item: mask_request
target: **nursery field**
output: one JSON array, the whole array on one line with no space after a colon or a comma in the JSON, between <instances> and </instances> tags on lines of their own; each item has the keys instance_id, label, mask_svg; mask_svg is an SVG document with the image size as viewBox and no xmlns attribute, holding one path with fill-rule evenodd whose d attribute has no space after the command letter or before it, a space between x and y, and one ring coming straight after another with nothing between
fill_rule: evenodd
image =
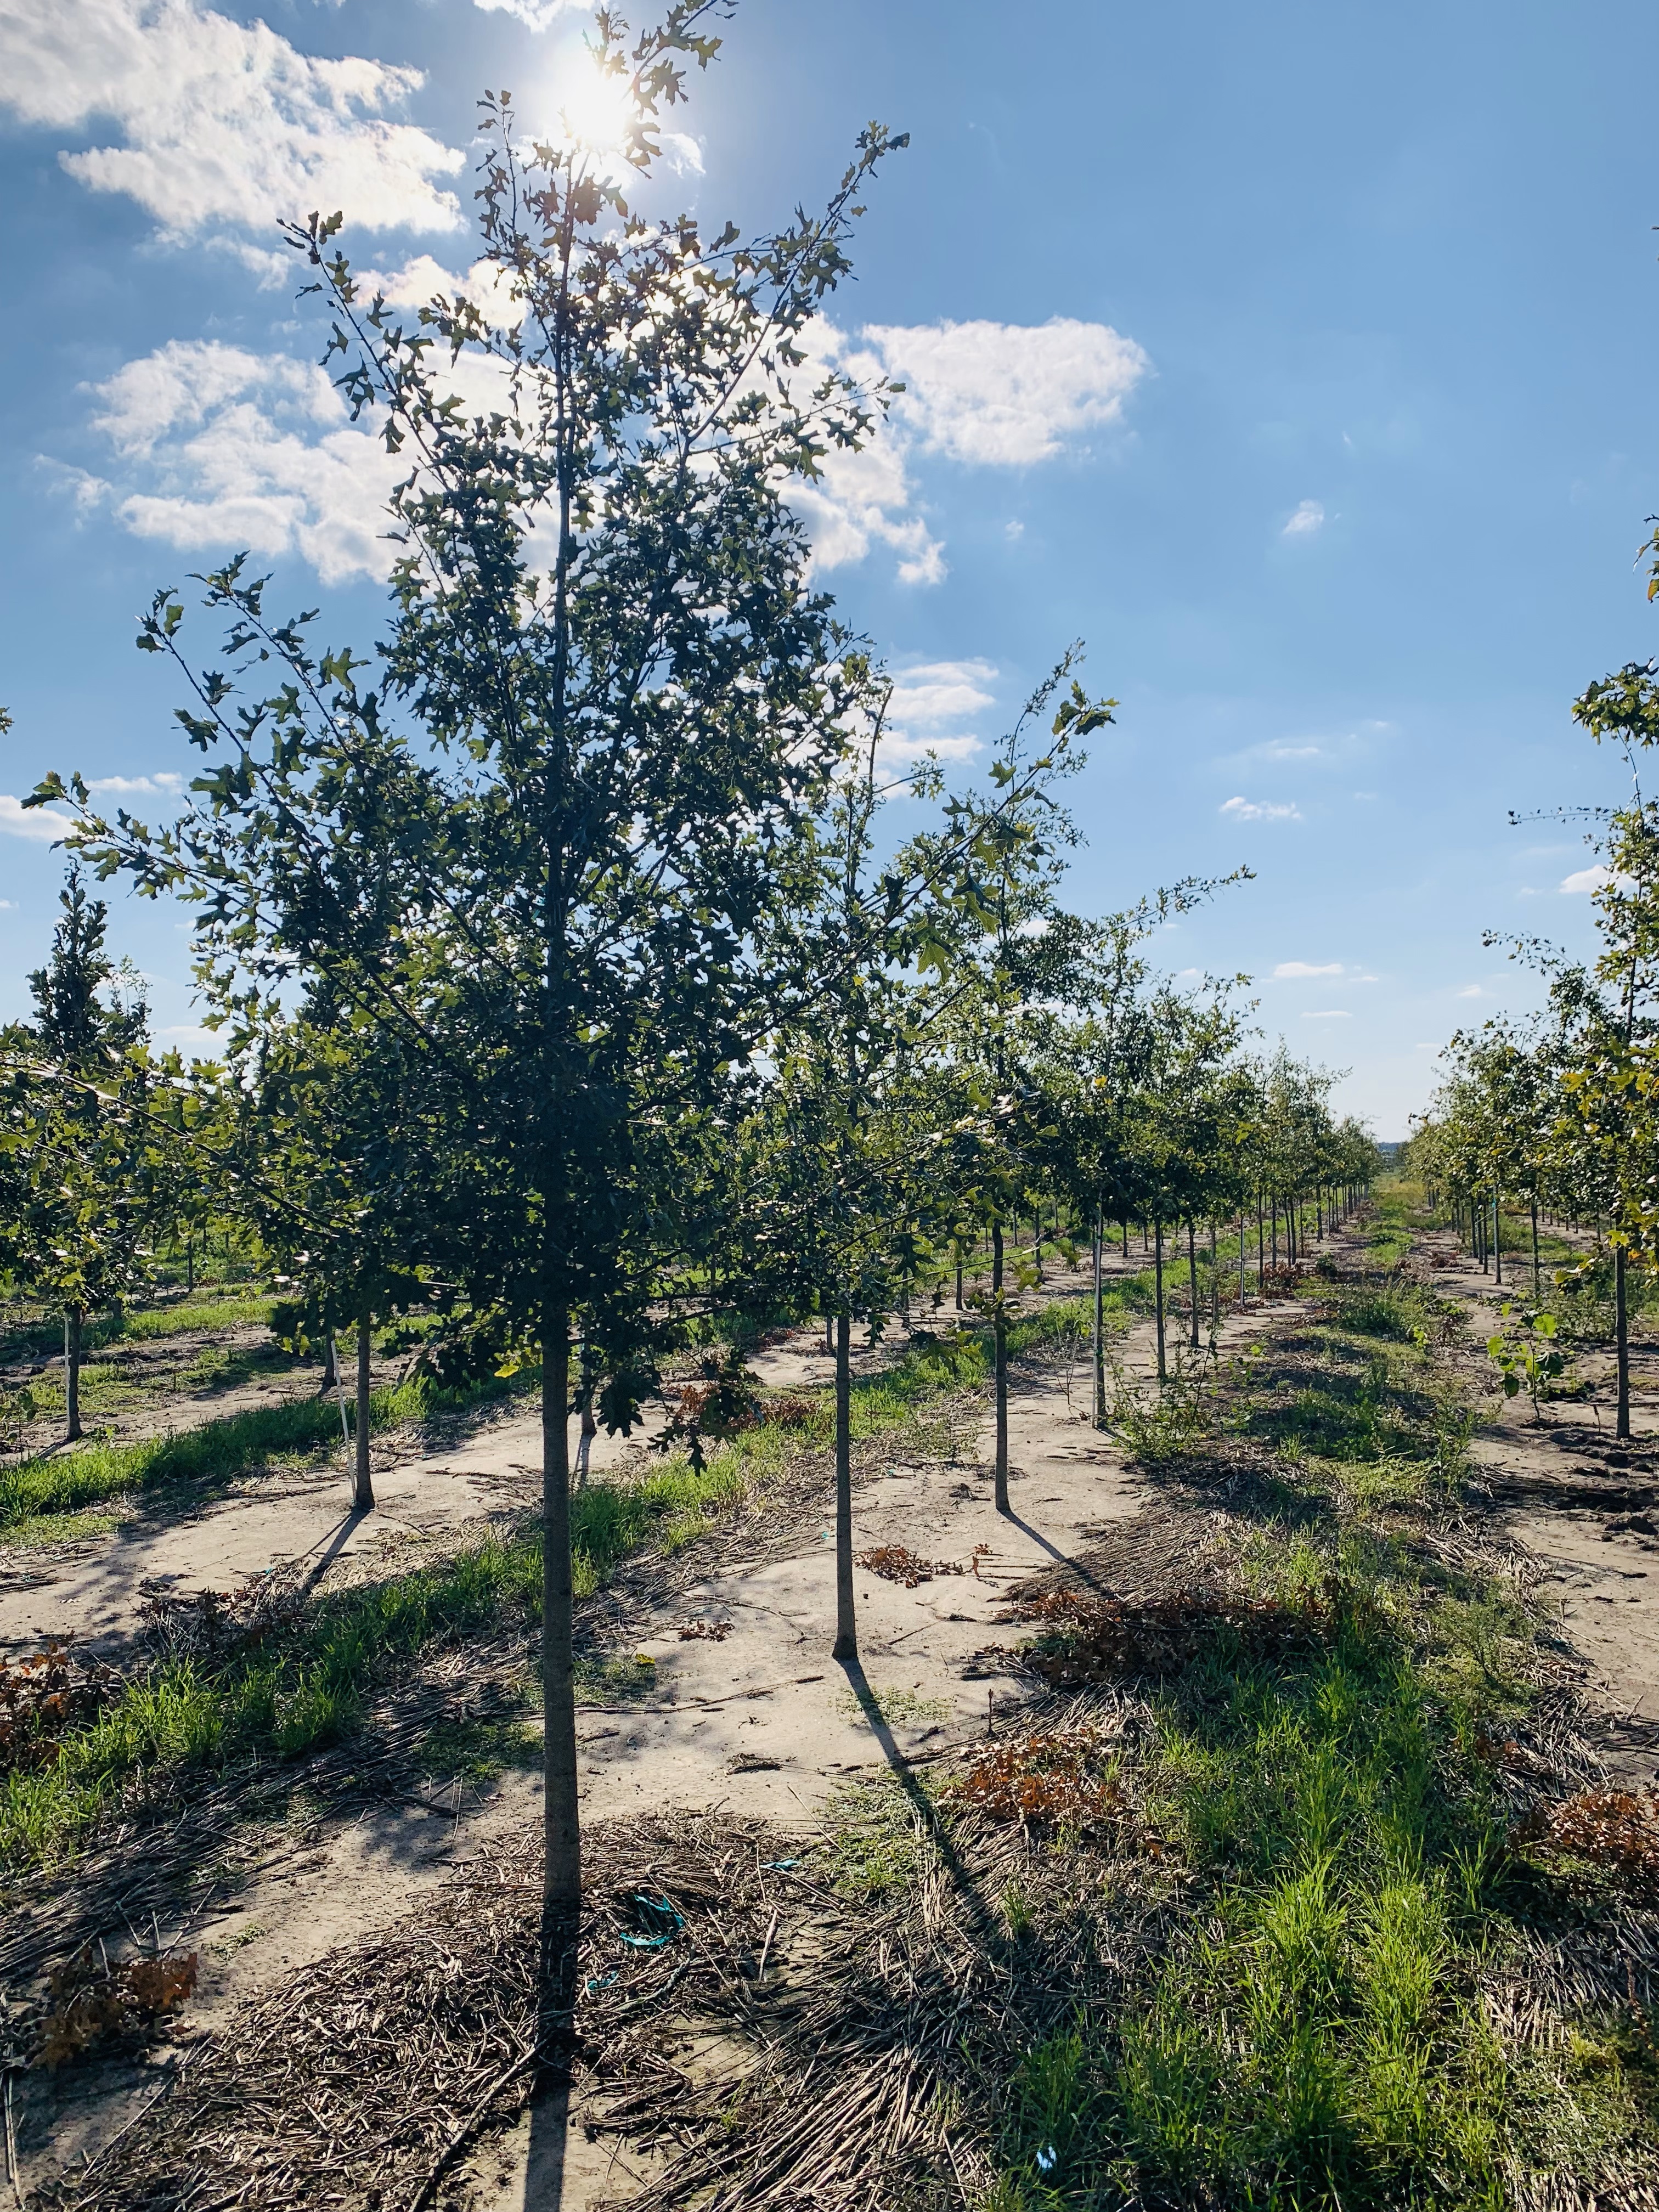
<instances>
[{"instance_id":1,"label":"nursery field","mask_svg":"<svg viewBox=\"0 0 1659 2212\"><path fill-rule=\"evenodd\" d=\"M512 1401L385 1422L375 1480L409 1489L365 1549L298 1548L272 1494L341 1514L343 1450L246 1468L228 1487L141 1489L100 1546L113 1559L145 1518L277 1540L235 1581L153 1583L131 1614L72 1620L87 1559L66 1562L59 1627L94 1631L98 1656L9 1670L3 1949L13 1997L7 2127L29 2203L82 2207L1231 2203L1650 2204L1659 2154L1659 2066L1650 2044L1659 1949L1659 1864L1642 1790L1656 1765L1659 1413L1638 1326L1634 1436L1614 1443L1595 1315L1535 1414L1486 1351L1503 1296L1407 1188L1390 1188L1264 1303L1227 1295L1214 1348L1158 1392L1146 1275L1108 1279L1108 1430L1091 1419L1087 1284L1057 1260L1010 1316L1010 1513L994 1510L986 1333L946 1310L858 1357L853 1411L860 1657L836 1662L830 1377L822 1328L780 1329L750 1352L762 1416L696 1466L633 1446L574 1497L580 1777L587 1850L578 1996L564 2064L537 2064L539 1849L536 1498L510 1442L526 1418Z\"/></svg>"}]
</instances>

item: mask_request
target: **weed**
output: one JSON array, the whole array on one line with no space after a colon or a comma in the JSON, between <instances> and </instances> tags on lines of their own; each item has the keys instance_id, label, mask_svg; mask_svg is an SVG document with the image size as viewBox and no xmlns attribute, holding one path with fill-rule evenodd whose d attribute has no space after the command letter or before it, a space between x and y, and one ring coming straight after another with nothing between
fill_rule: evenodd
<instances>
[{"instance_id":1,"label":"weed","mask_svg":"<svg viewBox=\"0 0 1659 2212\"><path fill-rule=\"evenodd\" d=\"M1170 1357L1167 1376L1162 1384L1133 1380L1115 1359L1109 1364L1108 1423L1137 1459L1152 1465L1176 1459L1213 1432L1218 1420L1218 1375L1214 1364L1177 1346Z\"/></svg>"}]
</instances>

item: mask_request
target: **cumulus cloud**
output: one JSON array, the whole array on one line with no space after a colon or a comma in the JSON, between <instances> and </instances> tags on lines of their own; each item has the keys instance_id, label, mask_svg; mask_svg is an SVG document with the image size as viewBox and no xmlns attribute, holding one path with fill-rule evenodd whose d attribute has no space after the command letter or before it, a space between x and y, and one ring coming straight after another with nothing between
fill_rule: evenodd
<instances>
[{"instance_id":1,"label":"cumulus cloud","mask_svg":"<svg viewBox=\"0 0 1659 2212\"><path fill-rule=\"evenodd\" d=\"M1294 804L1252 801L1239 794L1223 802L1218 811L1224 816L1241 822L1252 822L1273 820L1302 820L1299 810Z\"/></svg>"},{"instance_id":2,"label":"cumulus cloud","mask_svg":"<svg viewBox=\"0 0 1659 2212\"><path fill-rule=\"evenodd\" d=\"M106 501L129 529L185 548L246 546L260 555L298 553L327 581L388 573L384 501L398 473L368 422L355 426L323 370L284 355L259 356L220 342L176 342L128 365L97 390L95 423L125 465L123 483L65 471L65 486L84 507ZM1103 325L1063 323L1029 329L978 323L866 331L857 343L821 323L811 339L812 378L830 362L872 382L904 372L908 388L862 451L829 453L817 482L792 483L788 495L807 526L817 570L854 564L883 548L896 556L900 582L929 586L947 574L944 547L931 528L915 473L922 455L987 466L1025 466L1051 459L1090 425L1117 421L1126 396L1147 364L1139 349ZM393 270L364 274L394 307L413 307L459 289L502 323L519 312L502 295L500 275L480 265L458 277L425 253ZM499 404L499 370L465 354L450 374L469 410Z\"/></svg>"},{"instance_id":3,"label":"cumulus cloud","mask_svg":"<svg viewBox=\"0 0 1659 2212\"><path fill-rule=\"evenodd\" d=\"M1054 458L1067 441L1121 421L1125 400L1152 366L1141 346L1104 325L1058 318L1032 328L981 320L913 326L866 326L860 336L888 374L907 386L895 410L918 444L963 463L1022 467Z\"/></svg>"},{"instance_id":4,"label":"cumulus cloud","mask_svg":"<svg viewBox=\"0 0 1659 2212\"><path fill-rule=\"evenodd\" d=\"M1623 874L1615 875L1604 863L1598 863L1568 874L1559 886L1559 893L1570 896L1592 894L1614 883L1620 890L1629 890L1635 887L1633 879Z\"/></svg>"},{"instance_id":5,"label":"cumulus cloud","mask_svg":"<svg viewBox=\"0 0 1659 2212\"><path fill-rule=\"evenodd\" d=\"M1343 971L1343 963L1313 963L1299 961L1279 963L1273 970L1273 979L1310 978L1319 976L1340 975Z\"/></svg>"},{"instance_id":6,"label":"cumulus cloud","mask_svg":"<svg viewBox=\"0 0 1659 2212\"><path fill-rule=\"evenodd\" d=\"M133 532L185 549L244 546L263 557L296 552L330 585L356 575L384 576L391 568L385 508L396 465L368 428L351 426L344 403L321 368L280 356L262 356L214 341L172 341L156 352L129 363L95 391L101 407L94 420L138 485L117 499L114 513Z\"/></svg>"},{"instance_id":7,"label":"cumulus cloud","mask_svg":"<svg viewBox=\"0 0 1659 2212\"><path fill-rule=\"evenodd\" d=\"M987 687L996 678L996 665L981 659L925 663L896 673L883 750L895 763L912 760L930 750L944 760L970 758L982 748L977 732L950 726L975 718L994 704L994 693Z\"/></svg>"},{"instance_id":8,"label":"cumulus cloud","mask_svg":"<svg viewBox=\"0 0 1659 2212\"><path fill-rule=\"evenodd\" d=\"M158 772L155 775L131 778L117 775L88 780L88 787L93 794L118 796L141 795L180 796L184 789L185 781L182 775L170 772Z\"/></svg>"},{"instance_id":9,"label":"cumulus cloud","mask_svg":"<svg viewBox=\"0 0 1659 2212\"><path fill-rule=\"evenodd\" d=\"M25 810L21 800L14 795L0 794L0 831L38 842L52 842L63 836L75 826L71 818L46 808Z\"/></svg>"},{"instance_id":10,"label":"cumulus cloud","mask_svg":"<svg viewBox=\"0 0 1659 2212\"><path fill-rule=\"evenodd\" d=\"M1304 499L1284 525L1281 534L1291 538L1310 536L1317 532L1323 526L1326 517L1322 504L1316 500Z\"/></svg>"},{"instance_id":11,"label":"cumulus cloud","mask_svg":"<svg viewBox=\"0 0 1659 2212\"><path fill-rule=\"evenodd\" d=\"M544 31L563 15L571 12L588 12L593 0L474 0L475 6L486 12L499 12L512 15L534 31Z\"/></svg>"},{"instance_id":12,"label":"cumulus cloud","mask_svg":"<svg viewBox=\"0 0 1659 2212\"><path fill-rule=\"evenodd\" d=\"M1481 998L1486 994L1482 987L1478 984L1472 984L1460 989L1456 994L1460 999L1470 1000Z\"/></svg>"},{"instance_id":13,"label":"cumulus cloud","mask_svg":"<svg viewBox=\"0 0 1659 2212\"><path fill-rule=\"evenodd\" d=\"M814 366L833 365L870 384L888 379L905 385L870 445L858 453L833 453L825 459L822 481L791 493L812 533L816 566L826 570L863 559L878 544L898 553L900 581L926 586L941 581L947 572L942 548L918 509L913 465L924 455L975 466L1026 467L1056 459L1090 431L1121 423L1126 400L1152 366L1141 347L1104 325L1059 318L1036 327L979 321L909 326L870 325L852 337L825 320L817 324L808 343Z\"/></svg>"},{"instance_id":14,"label":"cumulus cloud","mask_svg":"<svg viewBox=\"0 0 1659 2212\"><path fill-rule=\"evenodd\" d=\"M388 118L422 82L420 72L362 58L319 58L306 55L261 21L242 24L189 0L54 0L48 7L9 1L0 6L0 101L23 122L59 132L115 128L122 142L59 155L64 168L91 189L131 197L171 235L187 235L228 223L268 232L278 218L342 207L360 227L453 231L463 222L458 198L435 182L460 170L465 157L421 128Z\"/></svg>"},{"instance_id":15,"label":"cumulus cloud","mask_svg":"<svg viewBox=\"0 0 1659 2212\"><path fill-rule=\"evenodd\" d=\"M1352 1018L1350 1010L1336 1009L1305 1010L1302 1018L1314 1019Z\"/></svg>"}]
</instances>

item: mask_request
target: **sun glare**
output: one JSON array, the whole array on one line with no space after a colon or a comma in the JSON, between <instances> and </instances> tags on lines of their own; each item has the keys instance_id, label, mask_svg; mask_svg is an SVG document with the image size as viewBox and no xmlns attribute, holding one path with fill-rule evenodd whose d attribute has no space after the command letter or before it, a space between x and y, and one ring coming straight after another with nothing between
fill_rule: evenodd
<instances>
[{"instance_id":1,"label":"sun glare","mask_svg":"<svg viewBox=\"0 0 1659 2212\"><path fill-rule=\"evenodd\" d=\"M584 57L572 70L558 96L558 112L562 134L569 143L599 158L622 152L635 116L625 78L605 73Z\"/></svg>"}]
</instances>

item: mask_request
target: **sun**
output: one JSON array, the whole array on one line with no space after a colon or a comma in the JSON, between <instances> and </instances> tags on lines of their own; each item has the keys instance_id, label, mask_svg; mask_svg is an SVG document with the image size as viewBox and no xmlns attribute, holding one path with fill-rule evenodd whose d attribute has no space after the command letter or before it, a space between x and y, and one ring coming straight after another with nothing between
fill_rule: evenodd
<instances>
[{"instance_id":1,"label":"sun","mask_svg":"<svg viewBox=\"0 0 1659 2212\"><path fill-rule=\"evenodd\" d=\"M621 153L626 146L629 131L637 119L625 76L603 70L585 55L574 64L557 94L557 111L562 136L572 144L599 160Z\"/></svg>"}]
</instances>

